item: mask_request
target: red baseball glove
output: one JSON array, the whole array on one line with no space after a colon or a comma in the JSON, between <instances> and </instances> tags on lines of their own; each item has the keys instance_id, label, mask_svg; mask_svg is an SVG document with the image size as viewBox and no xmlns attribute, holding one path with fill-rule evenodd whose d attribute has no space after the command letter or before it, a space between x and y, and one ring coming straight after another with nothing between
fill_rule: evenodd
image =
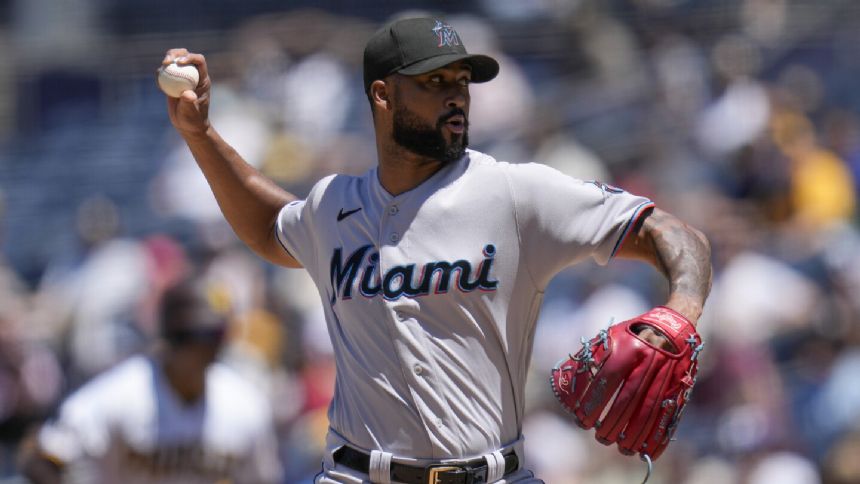
<instances>
[{"instance_id":1,"label":"red baseball glove","mask_svg":"<svg viewBox=\"0 0 860 484\"><path fill-rule=\"evenodd\" d=\"M690 321L670 308L659 306L643 314L602 331L588 342L583 337L583 348L575 355L561 361L553 368L550 380L553 391L560 402L575 418L576 423L584 429L596 428L595 438L606 446L616 442L621 453L630 455L638 453L655 461L667 446L680 418L696 379L698 354L704 348L700 337ZM675 349L671 350L659 348L639 338L637 334L648 327L664 335Z\"/></svg>"}]
</instances>

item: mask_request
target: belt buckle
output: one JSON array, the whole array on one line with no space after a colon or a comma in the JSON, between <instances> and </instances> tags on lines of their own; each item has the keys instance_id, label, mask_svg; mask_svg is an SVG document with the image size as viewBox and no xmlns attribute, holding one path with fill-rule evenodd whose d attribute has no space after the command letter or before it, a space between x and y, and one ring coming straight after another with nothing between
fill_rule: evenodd
<instances>
[{"instance_id":1,"label":"belt buckle","mask_svg":"<svg viewBox=\"0 0 860 484\"><path fill-rule=\"evenodd\" d=\"M425 483L428 484L443 484L447 481L442 481L443 474L452 471L466 471L463 467L459 466L446 465L431 465L426 468L427 469Z\"/></svg>"}]
</instances>

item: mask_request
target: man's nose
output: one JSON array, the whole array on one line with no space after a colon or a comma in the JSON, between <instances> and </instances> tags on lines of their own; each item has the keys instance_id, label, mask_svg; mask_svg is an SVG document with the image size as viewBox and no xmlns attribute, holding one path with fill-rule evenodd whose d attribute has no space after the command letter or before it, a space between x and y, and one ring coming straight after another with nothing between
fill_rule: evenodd
<instances>
[{"instance_id":1,"label":"man's nose","mask_svg":"<svg viewBox=\"0 0 860 484\"><path fill-rule=\"evenodd\" d=\"M462 92L457 92L451 94L446 100L446 107L451 108L458 108L462 109L465 108L467 101L467 96Z\"/></svg>"}]
</instances>

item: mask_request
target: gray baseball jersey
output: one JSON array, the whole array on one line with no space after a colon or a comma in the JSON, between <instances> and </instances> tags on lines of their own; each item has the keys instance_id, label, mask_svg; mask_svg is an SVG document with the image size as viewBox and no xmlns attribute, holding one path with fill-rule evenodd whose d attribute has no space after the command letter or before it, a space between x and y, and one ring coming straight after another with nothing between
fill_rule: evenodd
<instances>
[{"instance_id":1,"label":"gray baseball jersey","mask_svg":"<svg viewBox=\"0 0 860 484\"><path fill-rule=\"evenodd\" d=\"M337 364L336 389L330 409L330 446L348 442L358 448L423 459L471 458L519 441L525 401L524 389L536 322L544 290L551 278L562 269L590 256L603 265L611 258L639 216L653 205L649 200L600 183L579 181L544 165L501 163L489 156L469 149L463 158L446 166L413 190L393 197L379 183L376 168L359 177L337 175L320 180L305 200L292 202L281 209L276 232L285 249L306 267L320 292Z\"/></svg>"}]
</instances>

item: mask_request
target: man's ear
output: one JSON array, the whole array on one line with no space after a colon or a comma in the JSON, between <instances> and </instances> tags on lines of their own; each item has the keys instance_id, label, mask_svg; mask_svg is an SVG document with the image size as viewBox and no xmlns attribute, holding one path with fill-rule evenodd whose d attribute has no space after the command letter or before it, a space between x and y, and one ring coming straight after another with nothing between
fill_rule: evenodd
<instances>
[{"instance_id":1,"label":"man's ear","mask_svg":"<svg viewBox=\"0 0 860 484\"><path fill-rule=\"evenodd\" d=\"M391 93L389 84L382 80L375 80L370 86L369 90L372 103L378 108L382 110L387 110L391 108L390 101L390 97Z\"/></svg>"}]
</instances>

